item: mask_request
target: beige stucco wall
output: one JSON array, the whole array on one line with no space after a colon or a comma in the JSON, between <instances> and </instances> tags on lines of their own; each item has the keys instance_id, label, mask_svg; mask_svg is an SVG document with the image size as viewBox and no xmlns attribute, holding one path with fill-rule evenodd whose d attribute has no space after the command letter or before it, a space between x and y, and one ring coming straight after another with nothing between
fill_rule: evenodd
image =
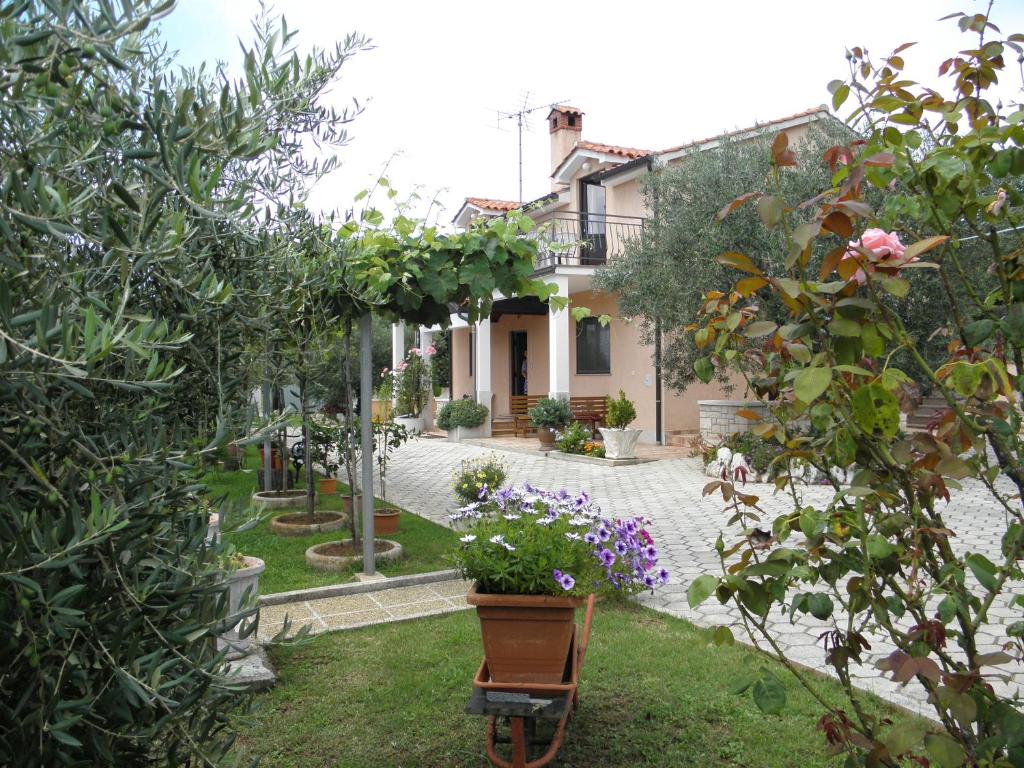
<instances>
[{"instance_id":1,"label":"beige stucco wall","mask_svg":"<svg viewBox=\"0 0 1024 768\"><path fill-rule=\"evenodd\" d=\"M469 374L468 358L469 350L470 329L466 327L452 328L451 341L452 371L452 399L458 399L466 395L473 397L475 393L474 379Z\"/></svg>"}]
</instances>

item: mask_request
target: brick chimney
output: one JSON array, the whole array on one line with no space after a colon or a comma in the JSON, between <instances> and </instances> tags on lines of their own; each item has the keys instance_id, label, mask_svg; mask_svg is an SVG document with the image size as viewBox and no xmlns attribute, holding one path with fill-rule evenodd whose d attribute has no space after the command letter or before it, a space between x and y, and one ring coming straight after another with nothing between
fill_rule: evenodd
<instances>
[{"instance_id":1,"label":"brick chimney","mask_svg":"<svg viewBox=\"0 0 1024 768\"><path fill-rule=\"evenodd\" d=\"M548 116L550 135L551 169L552 173L572 150L576 143L581 138L583 117L583 112L577 108L563 105L553 107Z\"/></svg>"}]
</instances>

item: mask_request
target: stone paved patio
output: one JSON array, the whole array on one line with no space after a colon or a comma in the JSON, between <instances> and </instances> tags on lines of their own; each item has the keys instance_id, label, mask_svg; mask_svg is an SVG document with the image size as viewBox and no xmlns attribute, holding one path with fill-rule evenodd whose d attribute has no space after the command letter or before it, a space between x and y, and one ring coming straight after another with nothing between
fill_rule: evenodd
<instances>
[{"instance_id":1,"label":"stone paved patio","mask_svg":"<svg viewBox=\"0 0 1024 768\"><path fill-rule=\"evenodd\" d=\"M707 481L698 459L674 458L626 467L610 467L566 462L536 454L503 451L498 454L509 466L509 482L527 481L546 488L587 489L609 516L643 514L652 518L652 531L659 545L662 561L674 576L671 584L639 599L652 608L687 619L701 626L732 625L737 639L745 638L734 607L721 605L713 598L693 611L687 605L686 588L701 573L721 573L713 545L725 523L720 497L701 498L701 490ZM448 512L456 504L450 490L451 474L461 461L490 453L480 446L425 439L411 442L397 451L389 467L389 497L404 508L446 525ZM953 545L986 553L994 560L999 548L999 530L1005 525L1003 514L986 500L979 485L967 484L943 511L948 524L962 533ZM799 614L795 625L776 613L769 623L790 657L814 669L822 668L824 653L816 639L830 624ZM884 638L872 634L872 652L857 674L859 685L907 708L925 712L924 691L915 680L903 689L883 678L872 663L893 650ZM985 650L995 650L1005 636L1004 626L1020 618L1020 609L1011 609L1006 598L989 611L993 622L984 635ZM762 497L761 502L771 518L789 508L789 498L773 495L771 486L747 486ZM1024 675L1019 666L1004 669L1014 675L1009 681L992 681L1000 689L1022 690ZM806 502L824 502L832 495L828 488L811 487L805 489Z\"/></svg>"}]
</instances>

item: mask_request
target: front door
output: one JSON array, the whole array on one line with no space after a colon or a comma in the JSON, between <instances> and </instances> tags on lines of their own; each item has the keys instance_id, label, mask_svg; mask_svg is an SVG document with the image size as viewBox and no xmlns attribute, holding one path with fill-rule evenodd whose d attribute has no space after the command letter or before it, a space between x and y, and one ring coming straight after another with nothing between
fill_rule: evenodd
<instances>
[{"instance_id":1,"label":"front door","mask_svg":"<svg viewBox=\"0 0 1024 768\"><path fill-rule=\"evenodd\" d=\"M512 395L528 395L527 343L527 331L511 331L510 336L511 374L510 391Z\"/></svg>"}]
</instances>

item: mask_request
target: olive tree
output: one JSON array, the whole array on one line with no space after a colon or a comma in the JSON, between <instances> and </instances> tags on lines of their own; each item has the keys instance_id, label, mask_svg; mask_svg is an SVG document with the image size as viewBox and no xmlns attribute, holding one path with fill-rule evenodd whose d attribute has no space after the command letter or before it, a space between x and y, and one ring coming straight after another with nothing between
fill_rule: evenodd
<instances>
[{"instance_id":1,"label":"olive tree","mask_svg":"<svg viewBox=\"0 0 1024 768\"><path fill-rule=\"evenodd\" d=\"M342 143L348 114L334 113L319 100L361 40L351 37L334 50L298 57L288 27L261 19L238 81L219 70L175 73L151 26L173 3L82 1L0 3L0 453L0 616L0 753L25 765L212 765L232 741L227 720L240 695L225 679L215 636L228 628L220 544L207 544L207 513L199 503L197 456L231 435L230 409L248 399L247 343L278 309L265 289L262 233L282 226L324 164L302 160L302 142Z\"/></svg>"}]
</instances>

